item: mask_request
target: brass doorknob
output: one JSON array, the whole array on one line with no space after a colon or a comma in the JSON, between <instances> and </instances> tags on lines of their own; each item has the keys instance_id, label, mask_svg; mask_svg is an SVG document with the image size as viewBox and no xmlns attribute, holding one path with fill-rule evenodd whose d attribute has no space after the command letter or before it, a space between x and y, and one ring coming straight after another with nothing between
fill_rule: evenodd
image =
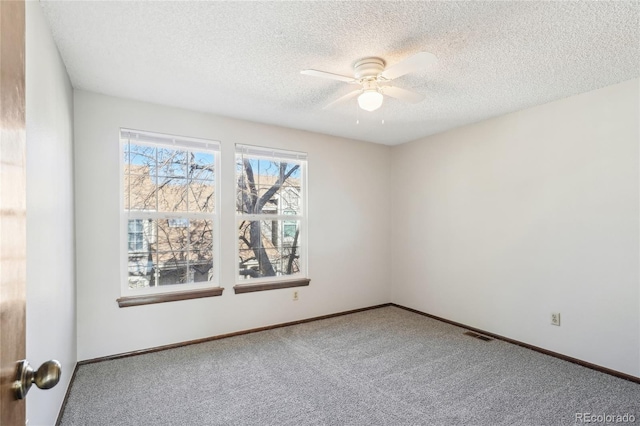
<instances>
[{"instance_id":1,"label":"brass doorknob","mask_svg":"<svg viewBox=\"0 0 640 426\"><path fill-rule=\"evenodd\" d=\"M18 361L16 380L13 385L14 392L17 399L23 399L27 394L32 384L35 383L38 388L43 389L49 389L53 387L59 382L61 374L61 364L55 360L51 360L44 363L35 371L26 360Z\"/></svg>"}]
</instances>

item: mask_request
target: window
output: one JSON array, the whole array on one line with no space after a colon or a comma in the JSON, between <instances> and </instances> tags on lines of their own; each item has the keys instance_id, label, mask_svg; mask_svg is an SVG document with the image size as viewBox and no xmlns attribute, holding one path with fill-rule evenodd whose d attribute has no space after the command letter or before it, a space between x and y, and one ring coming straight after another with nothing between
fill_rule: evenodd
<instances>
[{"instance_id":1,"label":"window","mask_svg":"<svg viewBox=\"0 0 640 426\"><path fill-rule=\"evenodd\" d=\"M122 295L133 295L174 292L178 290L190 290L217 286L217 271L218 183L216 176L219 146L217 142L122 129L120 134L123 154L123 233L126 237L122 258L125 266Z\"/></svg>"},{"instance_id":2,"label":"window","mask_svg":"<svg viewBox=\"0 0 640 426\"><path fill-rule=\"evenodd\" d=\"M256 291L256 287L250 288L245 285L262 285L260 289L279 288L309 284L306 273L306 214L305 210L306 184L306 154L241 145L236 145L236 215L238 234L237 251L238 257L236 293L250 291ZM263 285L266 283L277 283L274 285Z\"/></svg>"},{"instance_id":3,"label":"window","mask_svg":"<svg viewBox=\"0 0 640 426\"><path fill-rule=\"evenodd\" d=\"M133 220L128 220L128 248L129 252L137 252L145 250L145 238L143 219L137 219Z\"/></svg>"}]
</instances>

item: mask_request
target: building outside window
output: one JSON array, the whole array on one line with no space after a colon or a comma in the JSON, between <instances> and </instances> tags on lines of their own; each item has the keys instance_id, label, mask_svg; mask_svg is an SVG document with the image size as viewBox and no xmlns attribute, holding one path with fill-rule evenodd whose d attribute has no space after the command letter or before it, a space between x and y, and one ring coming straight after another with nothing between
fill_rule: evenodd
<instances>
[{"instance_id":1,"label":"building outside window","mask_svg":"<svg viewBox=\"0 0 640 426\"><path fill-rule=\"evenodd\" d=\"M121 129L123 191L122 228L126 238L123 242L123 295L182 290L218 286L217 240L218 230L217 199L219 195L217 173L219 161L219 144L213 141Z\"/></svg>"}]
</instances>

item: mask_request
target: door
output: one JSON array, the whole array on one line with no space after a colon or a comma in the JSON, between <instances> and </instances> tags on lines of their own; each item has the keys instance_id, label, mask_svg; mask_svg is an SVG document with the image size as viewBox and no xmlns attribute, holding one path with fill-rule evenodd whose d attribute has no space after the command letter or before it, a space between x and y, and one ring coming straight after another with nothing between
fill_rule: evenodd
<instances>
[{"instance_id":1,"label":"door","mask_svg":"<svg viewBox=\"0 0 640 426\"><path fill-rule=\"evenodd\" d=\"M25 425L25 400L16 400L12 386L16 378L17 361L25 359L26 255L25 125L25 9L24 0L10 1L0 0L0 162L0 425Z\"/></svg>"}]
</instances>

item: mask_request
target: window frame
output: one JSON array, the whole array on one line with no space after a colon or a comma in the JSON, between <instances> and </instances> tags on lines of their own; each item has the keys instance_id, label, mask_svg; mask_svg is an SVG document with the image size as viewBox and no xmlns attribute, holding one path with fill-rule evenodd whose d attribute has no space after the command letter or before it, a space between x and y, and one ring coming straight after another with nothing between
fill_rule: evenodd
<instances>
[{"instance_id":1,"label":"window frame","mask_svg":"<svg viewBox=\"0 0 640 426\"><path fill-rule=\"evenodd\" d=\"M236 167L234 171L234 193L236 198L239 190L237 166L239 154L252 158L273 161L284 161L289 160L300 165L300 211L297 215L283 212L282 214L262 213L253 214L239 213L235 206L235 260L234 264L235 284L234 289L236 294L309 285L310 281L309 276L308 253L309 244L308 239L308 159L306 153L242 144L235 144L234 163ZM239 272L240 246L237 232L242 221L278 221L284 226L285 222L295 221L299 222L298 248L299 272L289 275L282 275L269 277L247 278L241 278Z\"/></svg>"},{"instance_id":2,"label":"window frame","mask_svg":"<svg viewBox=\"0 0 640 426\"><path fill-rule=\"evenodd\" d=\"M220 214L221 196L220 183L221 145L219 141L128 129L120 127L119 134L120 179L119 200L120 222L119 249L120 263L120 298L116 299L120 307L134 306L138 305L221 295L223 289L220 285L221 270L220 251ZM127 160L125 158L126 147L129 143L157 148L180 149L211 154L214 158L214 201L213 212L160 212L149 210L129 210L125 203L125 168ZM212 220L212 279L208 281L181 283L139 288L129 288L128 276L129 272L128 221L137 219L166 220L176 219L181 220ZM133 139L137 135L139 139Z\"/></svg>"}]
</instances>

